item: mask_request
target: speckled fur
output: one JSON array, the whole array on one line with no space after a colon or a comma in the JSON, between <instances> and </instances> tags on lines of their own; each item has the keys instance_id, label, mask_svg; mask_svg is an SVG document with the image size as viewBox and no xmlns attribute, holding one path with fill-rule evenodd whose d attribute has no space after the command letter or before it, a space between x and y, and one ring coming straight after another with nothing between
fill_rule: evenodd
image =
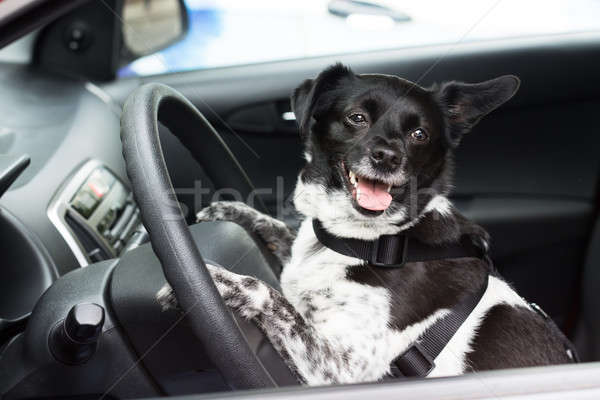
<instances>
[{"instance_id":1,"label":"speckled fur","mask_svg":"<svg viewBox=\"0 0 600 400\"><path fill-rule=\"evenodd\" d=\"M443 316L466 294L476 292L486 278L487 289L479 303L435 360L435 367L428 376L449 376L481 369L569 362L552 328L496 273L489 275L488 265L480 259L464 258L407 264L402 268L376 268L359 259L337 253L323 246L313 232L311 220L318 217L327 231L339 236L373 240L383 234L406 232L418 240L432 245L457 242L464 234L487 247L490 239L484 230L458 213L447 198L451 188L452 152L464 134L484 115L512 96L516 78L506 77L476 85L451 83L427 91L397 77L378 75L355 75L345 67L337 65L321 73L317 79L304 82L293 94L292 103L304 142L307 164L298 177L294 202L297 210L306 217L296 236L281 222L237 202L217 202L198 213L198 220L227 220L236 222L261 237L284 264L281 279L282 294L253 277L238 275L219 267L209 266L210 272L226 304L244 317L257 323L301 382L310 385L377 381L389 373L391 362L417 340L426 329ZM403 146L401 167L390 180L396 182L391 206L380 214L365 213L356 207L347 188L345 167L364 166L370 140L384 140ZM428 147L406 144L408 139L399 140L403 125L419 119L421 126L428 126L432 137ZM340 111L361 107L374 123L366 133L351 132L347 124L340 123ZM166 285L158 294L158 301L166 308L177 306L171 289ZM503 360L496 364L500 352Z\"/></svg>"},{"instance_id":2,"label":"speckled fur","mask_svg":"<svg viewBox=\"0 0 600 400\"><path fill-rule=\"evenodd\" d=\"M267 246L279 260L284 265L289 259L292 244L295 238L295 234L282 222L265 214L261 213L242 202L235 201L233 202L217 202L201 210L197 215L197 221L231 221L235 222L247 230L256 234L264 241Z\"/></svg>"}]
</instances>

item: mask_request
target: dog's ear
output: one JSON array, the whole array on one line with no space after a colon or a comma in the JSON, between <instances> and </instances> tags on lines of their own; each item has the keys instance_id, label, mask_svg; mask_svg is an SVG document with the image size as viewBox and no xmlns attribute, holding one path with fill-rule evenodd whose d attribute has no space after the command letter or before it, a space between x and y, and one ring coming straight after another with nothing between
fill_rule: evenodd
<instances>
[{"instance_id":1,"label":"dog's ear","mask_svg":"<svg viewBox=\"0 0 600 400\"><path fill-rule=\"evenodd\" d=\"M321 72L315 79L309 79L304 81L299 87L295 89L291 97L291 108L295 115L301 136L304 138L308 136L308 132L310 128L310 123L319 97L324 93L335 88L337 84L342 78L354 76L353 72L347 67L338 62Z\"/></svg>"},{"instance_id":2,"label":"dog's ear","mask_svg":"<svg viewBox=\"0 0 600 400\"><path fill-rule=\"evenodd\" d=\"M446 117L448 142L451 147L456 147L463 135L472 129L479 121L483 117L507 101L515 94L519 87L520 81L516 76L507 75L480 83L472 84L457 82L448 82L435 89L437 98Z\"/></svg>"}]
</instances>

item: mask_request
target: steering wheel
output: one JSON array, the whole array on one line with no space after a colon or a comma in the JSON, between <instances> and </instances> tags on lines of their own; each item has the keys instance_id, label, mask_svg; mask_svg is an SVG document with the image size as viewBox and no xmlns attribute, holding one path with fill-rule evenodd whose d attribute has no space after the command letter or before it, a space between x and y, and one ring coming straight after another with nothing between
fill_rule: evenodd
<instances>
[{"instance_id":1,"label":"steering wheel","mask_svg":"<svg viewBox=\"0 0 600 400\"><path fill-rule=\"evenodd\" d=\"M220 296L207 269L203 258L195 244L175 195L165 162L159 138L158 121L171 130L201 163L217 187L234 187L244 196L248 196L254 188L252 184L240 165L217 132L191 102L172 88L161 84L150 83L142 86L133 92L126 101L121 119L121 136L127 173L154 251L161 263L165 277L174 290L180 306L187 317L195 335L202 344L211 360L230 386L237 389L275 387L274 382L248 344L239 326ZM232 169L225 176L216 165L223 165L224 159Z\"/></svg>"}]
</instances>

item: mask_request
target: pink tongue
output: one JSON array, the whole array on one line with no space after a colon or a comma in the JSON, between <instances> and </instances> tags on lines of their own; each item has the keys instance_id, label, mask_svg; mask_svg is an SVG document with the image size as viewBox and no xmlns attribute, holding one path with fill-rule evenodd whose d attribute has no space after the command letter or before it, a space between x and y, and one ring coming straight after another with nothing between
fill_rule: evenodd
<instances>
[{"instance_id":1,"label":"pink tongue","mask_svg":"<svg viewBox=\"0 0 600 400\"><path fill-rule=\"evenodd\" d=\"M392 200L392 196L387 191L387 185L385 184L379 183L362 178L360 178L357 186L361 196L357 197L357 190L354 191L354 195L359 205L366 209L377 211L386 210L389 206Z\"/></svg>"}]
</instances>

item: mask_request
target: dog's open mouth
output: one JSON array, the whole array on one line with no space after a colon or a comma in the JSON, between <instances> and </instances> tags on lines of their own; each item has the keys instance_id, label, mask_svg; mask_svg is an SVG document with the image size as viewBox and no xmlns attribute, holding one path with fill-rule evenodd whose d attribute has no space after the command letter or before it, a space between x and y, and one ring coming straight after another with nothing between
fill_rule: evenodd
<instances>
[{"instance_id":1,"label":"dog's open mouth","mask_svg":"<svg viewBox=\"0 0 600 400\"><path fill-rule=\"evenodd\" d=\"M385 211L390 205L392 201L392 196L390 193L392 185L376 180L367 178L359 175L352 171L347 169L343 165L343 169L347 176L350 190L353 198L360 207L366 210L377 212Z\"/></svg>"}]
</instances>

